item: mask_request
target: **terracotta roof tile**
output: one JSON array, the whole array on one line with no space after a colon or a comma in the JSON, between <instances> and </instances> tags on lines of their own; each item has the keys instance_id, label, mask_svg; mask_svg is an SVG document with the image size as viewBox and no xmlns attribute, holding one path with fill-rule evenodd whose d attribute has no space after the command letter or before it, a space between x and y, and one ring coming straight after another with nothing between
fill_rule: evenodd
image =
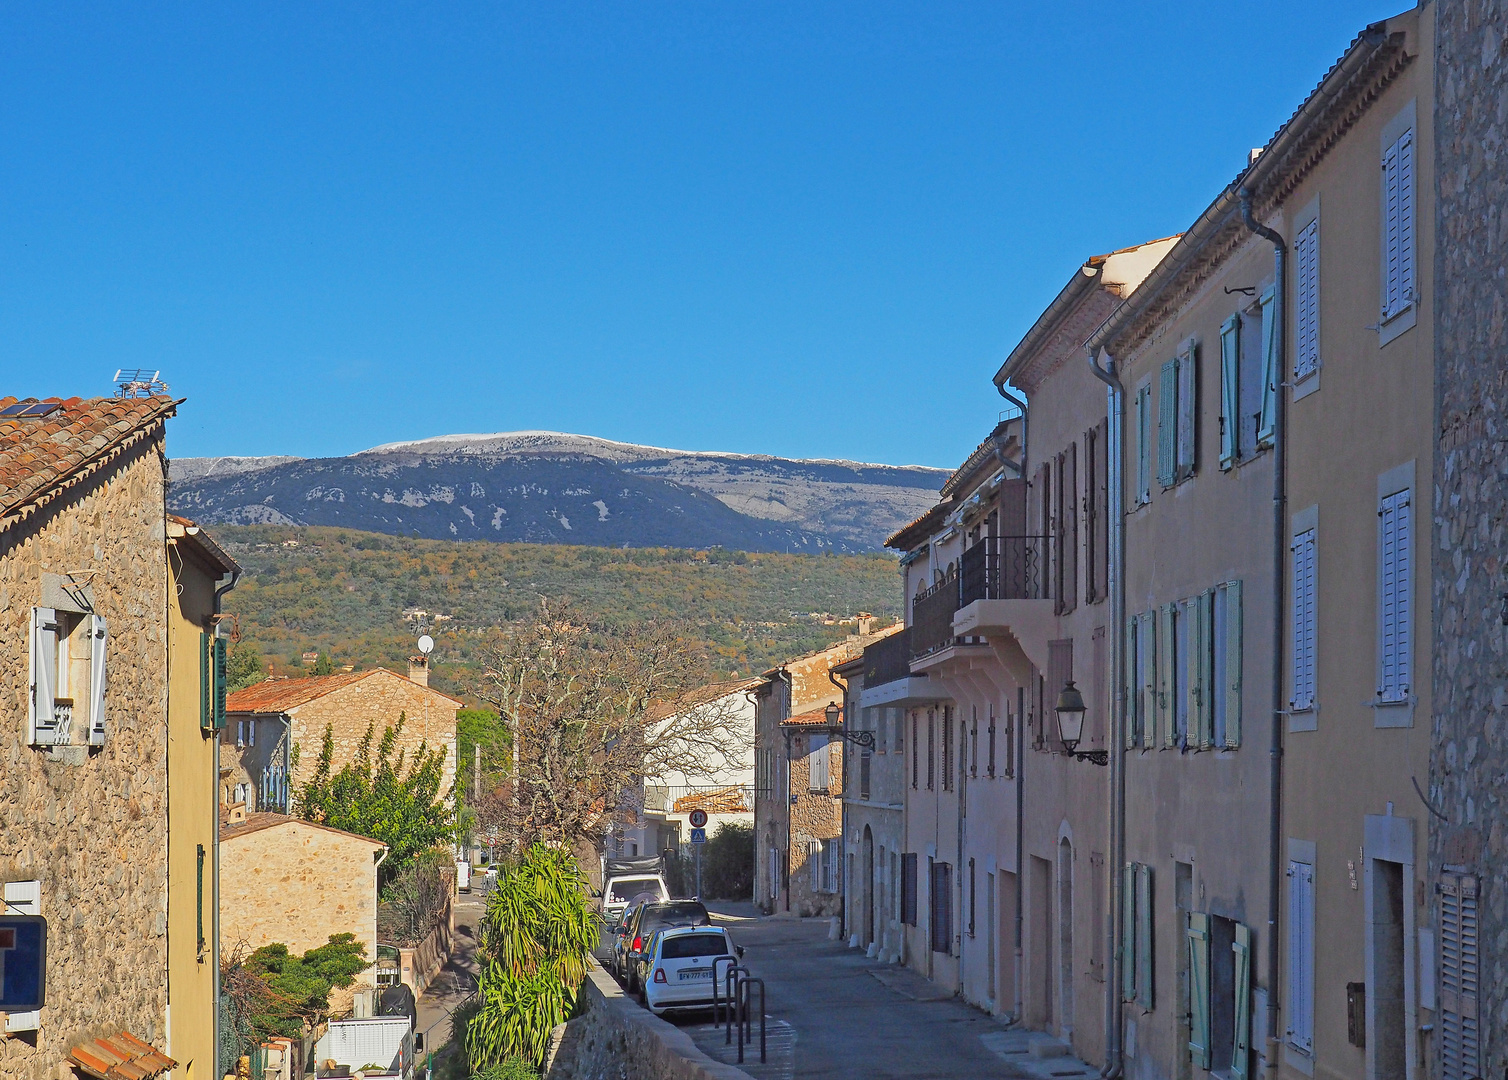
<instances>
[{"instance_id":1,"label":"terracotta roof tile","mask_svg":"<svg viewBox=\"0 0 1508 1080\"><path fill-rule=\"evenodd\" d=\"M220 829L221 842L286 824L319 830L361 841L375 849L387 848L386 844L354 833L279 813L260 812L247 815L245 821L232 824L222 821Z\"/></svg>"},{"instance_id":2,"label":"terracotta roof tile","mask_svg":"<svg viewBox=\"0 0 1508 1080\"><path fill-rule=\"evenodd\" d=\"M376 676L388 676L408 682L406 676L384 668L374 668L365 671L296 678L271 678L232 693L227 697L226 712L280 715L313 700L364 679ZM431 693L452 702L459 708L464 702L429 687L422 687Z\"/></svg>"},{"instance_id":3,"label":"terracotta roof tile","mask_svg":"<svg viewBox=\"0 0 1508 1080\"><path fill-rule=\"evenodd\" d=\"M0 527L30 512L67 483L93 470L120 450L159 430L164 421L174 414L178 401L166 397L73 399L44 398L62 407L42 418L0 418ZM0 409L17 403L17 397L0 397Z\"/></svg>"},{"instance_id":4,"label":"terracotta roof tile","mask_svg":"<svg viewBox=\"0 0 1508 1080\"><path fill-rule=\"evenodd\" d=\"M806 726L827 726L827 721L824 707L792 716L785 720L783 724Z\"/></svg>"},{"instance_id":5,"label":"terracotta roof tile","mask_svg":"<svg viewBox=\"0 0 1508 1080\"><path fill-rule=\"evenodd\" d=\"M116 1036L95 1039L81 1044L69 1052L66 1059L89 1075L102 1080L148 1080L176 1067L177 1062L158 1051L150 1045L122 1030Z\"/></svg>"}]
</instances>

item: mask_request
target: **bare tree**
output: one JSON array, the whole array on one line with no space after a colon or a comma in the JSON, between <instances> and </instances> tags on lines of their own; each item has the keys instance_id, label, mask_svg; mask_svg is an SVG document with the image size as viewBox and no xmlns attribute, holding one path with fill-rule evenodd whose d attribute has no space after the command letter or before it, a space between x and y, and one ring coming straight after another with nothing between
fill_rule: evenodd
<instances>
[{"instance_id":1,"label":"bare tree","mask_svg":"<svg viewBox=\"0 0 1508 1080\"><path fill-rule=\"evenodd\" d=\"M594 629L571 620L566 612L542 606L538 619L509 628L486 656L480 696L496 707L512 732L514 765L506 784L477 801L480 828L519 846L542 840L575 847L584 840L599 849L610 825L630 823L640 807L643 784L679 772L716 777L737 765L748 749L749 733L734 721L731 703L698 692L705 684L707 666L695 643L674 622L642 623L626 629Z\"/></svg>"}]
</instances>

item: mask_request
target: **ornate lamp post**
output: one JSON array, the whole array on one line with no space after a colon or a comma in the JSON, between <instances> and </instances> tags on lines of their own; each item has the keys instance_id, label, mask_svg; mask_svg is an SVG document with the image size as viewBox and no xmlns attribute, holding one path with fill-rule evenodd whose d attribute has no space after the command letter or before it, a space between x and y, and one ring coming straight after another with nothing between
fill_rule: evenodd
<instances>
[{"instance_id":1,"label":"ornate lamp post","mask_svg":"<svg viewBox=\"0 0 1508 1080\"><path fill-rule=\"evenodd\" d=\"M1070 678L1065 684L1058 697L1055 709L1059 730L1060 740L1064 748L1064 752L1078 760L1087 760L1097 765L1108 766L1108 750L1096 750L1081 752L1076 750L1082 738L1086 706L1081 693Z\"/></svg>"},{"instance_id":2,"label":"ornate lamp post","mask_svg":"<svg viewBox=\"0 0 1508 1080\"><path fill-rule=\"evenodd\" d=\"M829 732L847 741L863 747L872 749L875 745L875 740L873 732L865 731L851 732L846 730L842 723L842 708L835 702L830 701L824 710L824 714Z\"/></svg>"}]
</instances>

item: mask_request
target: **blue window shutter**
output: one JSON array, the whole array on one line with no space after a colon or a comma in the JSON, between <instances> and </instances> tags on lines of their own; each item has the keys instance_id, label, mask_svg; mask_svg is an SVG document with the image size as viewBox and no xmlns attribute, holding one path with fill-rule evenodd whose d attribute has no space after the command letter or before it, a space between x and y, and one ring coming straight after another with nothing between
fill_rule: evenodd
<instances>
[{"instance_id":1,"label":"blue window shutter","mask_svg":"<svg viewBox=\"0 0 1508 1080\"><path fill-rule=\"evenodd\" d=\"M1222 584L1220 588L1225 615L1225 644L1224 669L1216 675L1225 680L1224 746L1228 748L1240 747L1241 741L1242 699L1242 659L1243 647L1242 624L1242 582L1238 580Z\"/></svg>"},{"instance_id":2,"label":"blue window shutter","mask_svg":"<svg viewBox=\"0 0 1508 1080\"><path fill-rule=\"evenodd\" d=\"M1281 380L1278 359L1281 343L1276 331L1277 299L1274 288L1270 286L1261 296L1262 338L1262 386L1261 407L1257 433L1258 446L1270 445L1274 436L1277 384Z\"/></svg>"},{"instance_id":3,"label":"blue window shutter","mask_svg":"<svg viewBox=\"0 0 1508 1080\"><path fill-rule=\"evenodd\" d=\"M1156 611L1149 610L1138 615L1138 648L1141 670L1141 704L1139 708L1141 747L1148 749L1155 748L1157 718L1159 714L1157 702L1157 667L1160 650L1156 630Z\"/></svg>"},{"instance_id":4,"label":"blue window shutter","mask_svg":"<svg viewBox=\"0 0 1508 1080\"><path fill-rule=\"evenodd\" d=\"M1314 372L1319 367L1318 300L1318 218L1302 229L1294 241L1296 269L1295 306L1295 340L1294 379L1302 379Z\"/></svg>"},{"instance_id":5,"label":"blue window shutter","mask_svg":"<svg viewBox=\"0 0 1508 1080\"><path fill-rule=\"evenodd\" d=\"M1314 900L1313 867L1306 863L1290 861L1288 866L1289 898L1286 929L1289 937L1288 964L1288 1000L1284 1011L1287 1018L1286 1041L1295 1048L1306 1054L1313 1053L1314 983Z\"/></svg>"},{"instance_id":6,"label":"blue window shutter","mask_svg":"<svg viewBox=\"0 0 1508 1080\"><path fill-rule=\"evenodd\" d=\"M1176 721L1177 705L1175 697L1177 691L1174 604L1170 603L1161 606L1159 611L1158 684L1158 723L1161 734L1161 742L1164 747L1176 746Z\"/></svg>"},{"instance_id":7,"label":"blue window shutter","mask_svg":"<svg viewBox=\"0 0 1508 1080\"><path fill-rule=\"evenodd\" d=\"M1238 439L1239 421L1240 315L1232 314L1222 325L1220 332L1221 348L1221 424L1220 468L1225 469L1232 467L1240 451Z\"/></svg>"},{"instance_id":8,"label":"blue window shutter","mask_svg":"<svg viewBox=\"0 0 1508 1080\"><path fill-rule=\"evenodd\" d=\"M1296 710L1307 710L1313 707L1315 698L1316 662L1316 532L1311 528L1295 537L1291 548L1292 604L1292 698L1289 706Z\"/></svg>"},{"instance_id":9,"label":"blue window shutter","mask_svg":"<svg viewBox=\"0 0 1508 1080\"><path fill-rule=\"evenodd\" d=\"M1160 372L1159 401L1158 482L1164 488L1172 487L1176 479L1177 418L1177 389L1178 377L1176 359L1163 364Z\"/></svg>"},{"instance_id":10,"label":"blue window shutter","mask_svg":"<svg viewBox=\"0 0 1508 1080\"><path fill-rule=\"evenodd\" d=\"M1188 349L1177 360L1177 425L1176 478L1180 480L1193 475L1197 467L1198 369L1198 343L1191 343Z\"/></svg>"},{"instance_id":11,"label":"blue window shutter","mask_svg":"<svg viewBox=\"0 0 1508 1080\"><path fill-rule=\"evenodd\" d=\"M1121 951L1122 1000L1126 1002L1136 1001L1137 995L1136 916L1137 875L1136 864L1126 863L1123 868L1122 890L1121 894L1122 928L1120 947Z\"/></svg>"},{"instance_id":12,"label":"blue window shutter","mask_svg":"<svg viewBox=\"0 0 1508 1080\"><path fill-rule=\"evenodd\" d=\"M1137 966L1137 1002L1144 1012L1150 1012L1154 1007L1153 897L1152 866L1137 863L1136 872L1137 895L1136 906L1137 923L1136 940Z\"/></svg>"},{"instance_id":13,"label":"blue window shutter","mask_svg":"<svg viewBox=\"0 0 1508 1080\"><path fill-rule=\"evenodd\" d=\"M1214 620L1215 590L1207 590L1198 597L1197 644L1195 651L1195 663L1198 669L1199 693L1197 715L1197 729L1193 740L1199 749L1209 749L1213 744L1214 720L1217 698L1223 698L1223 694L1217 695L1214 662L1215 624Z\"/></svg>"},{"instance_id":14,"label":"blue window shutter","mask_svg":"<svg viewBox=\"0 0 1508 1080\"><path fill-rule=\"evenodd\" d=\"M1251 1068L1251 985L1252 975L1251 932L1248 926L1237 923L1235 927L1232 948L1234 955L1234 1027L1230 1068L1232 1080L1248 1080Z\"/></svg>"},{"instance_id":15,"label":"blue window shutter","mask_svg":"<svg viewBox=\"0 0 1508 1080\"><path fill-rule=\"evenodd\" d=\"M1137 503L1144 504L1150 502L1151 474L1151 387L1146 385L1137 394L1138 443L1139 447L1137 465Z\"/></svg>"},{"instance_id":16,"label":"blue window shutter","mask_svg":"<svg viewBox=\"0 0 1508 1080\"><path fill-rule=\"evenodd\" d=\"M1136 748L1139 741L1139 663L1138 616L1133 614L1127 618L1125 665L1123 694L1126 717L1124 737L1126 749Z\"/></svg>"},{"instance_id":17,"label":"blue window shutter","mask_svg":"<svg viewBox=\"0 0 1508 1080\"><path fill-rule=\"evenodd\" d=\"M1187 932L1189 955L1190 1026L1189 1047L1193 1065L1207 1070L1211 1068L1210 1011L1210 915L1200 912L1190 912Z\"/></svg>"}]
</instances>

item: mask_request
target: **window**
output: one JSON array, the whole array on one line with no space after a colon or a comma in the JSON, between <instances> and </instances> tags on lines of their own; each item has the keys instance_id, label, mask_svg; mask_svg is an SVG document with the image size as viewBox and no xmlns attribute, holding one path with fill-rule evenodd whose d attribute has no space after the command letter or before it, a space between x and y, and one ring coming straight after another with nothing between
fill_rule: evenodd
<instances>
[{"instance_id":1,"label":"window","mask_svg":"<svg viewBox=\"0 0 1508 1080\"><path fill-rule=\"evenodd\" d=\"M1132 475L1134 486L1131 503L1133 508L1150 502L1151 475L1151 387L1149 383L1136 390L1133 405L1133 416L1135 443L1134 469Z\"/></svg>"},{"instance_id":2,"label":"window","mask_svg":"<svg viewBox=\"0 0 1508 1080\"><path fill-rule=\"evenodd\" d=\"M1308 711L1314 708L1316 674L1316 530L1312 528L1295 536L1291 547L1293 592L1292 601L1292 695L1289 707L1295 711Z\"/></svg>"},{"instance_id":3,"label":"window","mask_svg":"<svg viewBox=\"0 0 1508 1080\"><path fill-rule=\"evenodd\" d=\"M971 938L976 936L976 916L977 912L976 905L977 896L976 889L976 867L974 858L970 858L968 865L969 876L968 881L968 934Z\"/></svg>"},{"instance_id":4,"label":"window","mask_svg":"<svg viewBox=\"0 0 1508 1080\"><path fill-rule=\"evenodd\" d=\"M917 789L919 781L919 742L917 734L918 719L914 709L911 714L911 789Z\"/></svg>"},{"instance_id":5,"label":"window","mask_svg":"<svg viewBox=\"0 0 1508 1080\"><path fill-rule=\"evenodd\" d=\"M927 715L927 765L926 786L927 790L933 790L935 782L936 746L936 717L935 710L929 709Z\"/></svg>"},{"instance_id":6,"label":"window","mask_svg":"<svg viewBox=\"0 0 1508 1080\"><path fill-rule=\"evenodd\" d=\"M768 854L768 896L772 899L778 898L781 878L780 855L779 849L771 847Z\"/></svg>"},{"instance_id":7,"label":"window","mask_svg":"<svg viewBox=\"0 0 1508 1080\"><path fill-rule=\"evenodd\" d=\"M993 702L989 705L987 740L987 775L993 778L996 774L996 725Z\"/></svg>"},{"instance_id":8,"label":"window","mask_svg":"<svg viewBox=\"0 0 1508 1080\"><path fill-rule=\"evenodd\" d=\"M1159 607L1157 630L1158 639L1157 654L1157 723L1160 734L1159 741L1163 747L1170 748L1176 745L1177 680L1175 659L1176 631L1176 604L1168 603Z\"/></svg>"},{"instance_id":9,"label":"window","mask_svg":"<svg viewBox=\"0 0 1508 1080\"><path fill-rule=\"evenodd\" d=\"M1442 1080L1469 1080L1480 1075L1481 1029L1478 1015L1480 970L1477 878L1472 875L1444 874L1440 882L1439 995Z\"/></svg>"},{"instance_id":10,"label":"window","mask_svg":"<svg viewBox=\"0 0 1508 1080\"><path fill-rule=\"evenodd\" d=\"M952 790L954 785L953 766L953 710L951 706L943 706L943 730L942 745L943 755L941 765L943 790Z\"/></svg>"},{"instance_id":11,"label":"window","mask_svg":"<svg viewBox=\"0 0 1508 1080\"><path fill-rule=\"evenodd\" d=\"M1414 290L1414 135L1411 127L1384 149L1382 165L1383 179L1383 248L1382 319L1386 322L1413 307L1416 298Z\"/></svg>"},{"instance_id":12,"label":"window","mask_svg":"<svg viewBox=\"0 0 1508 1080\"><path fill-rule=\"evenodd\" d=\"M1300 381L1315 373L1319 369L1318 240L1318 219L1316 218L1300 230L1294 241L1296 272L1295 295L1295 341L1294 380Z\"/></svg>"},{"instance_id":13,"label":"window","mask_svg":"<svg viewBox=\"0 0 1508 1080\"><path fill-rule=\"evenodd\" d=\"M1108 595L1108 491L1107 483L1108 421L1101 421L1099 425L1086 431L1084 437L1085 480L1085 556L1086 560L1085 599L1088 604L1102 602Z\"/></svg>"},{"instance_id":14,"label":"window","mask_svg":"<svg viewBox=\"0 0 1508 1080\"><path fill-rule=\"evenodd\" d=\"M1274 290L1269 286L1263 293L1256 309L1232 314L1221 327L1221 438L1220 465L1223 470L1249 458L1270 441L1275 407L1275 373L1276 354Z\"/></svg>"},{"instance_id":15,"label":"window","mask_svg":"<svg viewBox=\"0 0 1508 1080\"><path fill-rule=\"evenodd\" d=\"M808 861L812 868L812 885L814 892L833 893L838 892L839 880L838 869L841 865L841 839L832 839L811 841L808 846Z\"/></svg>"},{"instance_id":16,"label":"window","mask_svg":"<svg viewBox=\"0 0 1508 1080\"><path fill-rule=\"evenodd\" d=\"M1411 528L1411 492L1406 489L1386 496L1381 501L1379 512L1379 683L1377 693L1380 703L1404 703L1409 699L1411 683L1412 618Z\"/></svg>"},{"instance_id":17,"label":"window","mask_svg":"<svg viewBox=\"0 0 1508 1080\"><path fill-rule=\"evenodd\" d=\"M1137 637L1140 684L1138 688L1140 700L1138 707L1140 726L1140 744L1142 748L1151 749L1156 745L1156 730L1158 714L1157 676L1159 649L1160 644L1157 639L1157 612L1151 610L1139 613Z\"/></svg>"},{"instance_id":18,"label":"window","mask_svg":"<svg viewBox=\"0 0 1508 1080\"><path fill-rule=\"evenodd\" d=\"M1249 1080L1251 1051L1250 1039L1251 1017L1252 938L1249 927L1205 912L1189 912L1186 930L1190 1000L1188 1045L1192 1064L1205 1070L1228 1071L1233 1080Z\"/></svg>"},{"instance_id":19,"label":"window","mask_svg":"<svg viewBox=\"0 0 1508 1080\"><path fill-rule=\"evenodd\" d=\"M1137 1003L1145 1013L1153 1010L1154 1004L1154 956L1152 946L1153 910L1152 867L1142 863L1127 863L1123 868L1122 893L1122 1001Z\"/></svg>"},{"instance_id":20,"label":"window","mask_svg":"<svg viewBox=\"0 0 1508 1080\"><path fill-rule=\"evenodd\" d=\"M205 633L201 635L200 657L201 729L205 731L223 731L226 726L226 688L227 640L210 633Z\"/></svg>"},{"instance_id":21,"label":"window","mask_svg":"<svg viewBox=\"0 0 1508 1080\"><path fill-rule=\"evenodd\" d=\"M977 711L977 706L973 706L972 710L970 732L970 747L969 751L970 763L970 776L978 777L979 753L979 729Z\"/></svg>"},{"instance_id":22,"label":"window","mask_svg":"<svg viewBox=\"0 0 1508 1080\"><path fill-rule=\"evenodd\" d=\"M900 882L901 921L905 924L916 927L918 919L917 885L918 857L916 853L902 853L900 865Z\"/></svg>"},{"instance_id":23,"label":"window","mask_svg":"<svg viewBox=\"0 0 1508 1080\"><path fill-rule=\"evenodd\" d=\"M1215 747L1232 748L1240 746L1242 702L1242 582L1230 580L1215 587L1213 598L1213 683L1214 689L1213 740Z\"/></svg>"},{"instance_id":24,"label":"window","mask_svg":"<svg viewBox=\"0 0 1508 1080\"><path fill-rule=\"evenodd\" d=\"M952 912L951 903L952 895L951 868L949 864L929 860L931 869L929 922L932 951L951 955L952 936Z\"/></svg>"},{"instance_id":25,"label":"window","mask_svg":"<svg viewBox=\"0 0 1508 1080\"><path fill-rule=\"evenodd\" d=\"M106 729L106 709L108 630L106 618L95 614L40 607L30 609L29 659L28 742L32 746L104 745Z\"/></svg>"},{"instance_id":26,"label":"window","mask_svg":"<svg viewBox=\"0 0 1508 1080\"><path fill-rule=\"evenodd\" d=\"M1159 483L1166 489L1194 474L1196 464L1197 372L1197 345L1191 341L1178 356L1161 366L1159 392Z\"/></svg>"},{"instance_id":27,"label":"window","mask_svg":"<svg viewBox=\"0 0 1508 1080\"><path fill-rule=\"evenodd\" d=\"M1314 885L1312 864L1290 860L1287 872L1289 889L1288 922L1289 947L1288 956L1287 1018L1286 1041L1290 1047L1304 1054L1313 1054L1314 986Z\"/></svg>"},{"instance_id":28,"label":"window","mask_svg":"<svg viewBox=\"0 0 1508 1080\"><path fill-rule=\"evenodd\" d=\"M815 792L826 792L829 787L829 756L828 737L827 732L813 732L808 738L808 752L807 756L809 776L808 789Z\"/></svg>"},{"instance_id":29,"label":"window","mask_svg":"<svg viewBox=\"0 0 1508 1080\"><path fill-rule=\"evenodd\" d=\"M1078 512L1077 443L1073 443L1055 458L1054 500L1052 510L1053 563L1056 609L1059 614L1071 612L1077 606L1078 549Z\"/></svg>"}]
</instances>

